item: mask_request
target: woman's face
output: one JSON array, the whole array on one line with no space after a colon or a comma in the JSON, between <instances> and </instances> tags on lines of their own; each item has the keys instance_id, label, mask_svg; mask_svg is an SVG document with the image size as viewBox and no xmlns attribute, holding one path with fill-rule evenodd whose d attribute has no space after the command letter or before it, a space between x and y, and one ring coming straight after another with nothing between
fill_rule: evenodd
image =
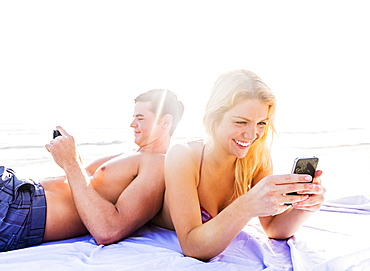
<instances>
[{"instance_id":1,"label":"woman's face","mask_svg":"<svg viewBox=\"0 0 370 271\"><path fill-rule=\"evenodd\" d=\"M225 151L238 158L243 158L247 153L250 148L255 141L263 136L265 128L268 122L268 112L269 106L258 99L248 99L237 104L224 114L223 118L216 129L216 145L220 145Z\"/></svg>"}]
</instances>

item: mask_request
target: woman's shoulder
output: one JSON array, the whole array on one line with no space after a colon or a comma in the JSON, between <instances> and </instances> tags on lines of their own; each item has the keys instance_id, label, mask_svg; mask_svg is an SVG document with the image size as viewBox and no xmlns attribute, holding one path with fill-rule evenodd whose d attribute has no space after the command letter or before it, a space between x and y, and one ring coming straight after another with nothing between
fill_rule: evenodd
<instances>
[{"instance_id":1,"label":"woman's shoulder","mask_svg":"<svg viewBox=\"0 0 370 271\"><path fill-rule=\"evenodd\" d=\"M166 167L166 176L177 176L174 178L170 178L166 177L166 182L171 182L172 179L176 183L180 181L182 184L194 182L194 185L197 185L198 180L198 176L199 166L201 158L201 154L203 147L203 142L187 142L189 143L178 144L173 146L169 151L166 156L165 163Z\"/></svg>"},{"instance_id":2,"label":"woman's shoulder","mask_svg":"<svg viewBox=\"0 0 370 271\"><path fill-rule=\"evenodd\" d=\"M201 152L204 145L203 141L201 140L196 140L198 141L194 141L178 144L177 144L170 148L169 153L173 155L180 154L185 155L192 156L196 155Z\"/></svg>"},{"instance_id":3,"label":"woman's shoulder","mask_svg":"<svg viewBox=\"0 0 370 271\"><path fill-rule=\"evenodd\" d=\"M168 163L175 164L180 164L184 167L188 168L189 169L194 168L196 169L198 164L199 164L201 157L202 150L204 145L203 141L194 141L190 142L179 144L174 145L169 151L166 156L166 161L167 159Z\"/></svg>"}]
</instances>

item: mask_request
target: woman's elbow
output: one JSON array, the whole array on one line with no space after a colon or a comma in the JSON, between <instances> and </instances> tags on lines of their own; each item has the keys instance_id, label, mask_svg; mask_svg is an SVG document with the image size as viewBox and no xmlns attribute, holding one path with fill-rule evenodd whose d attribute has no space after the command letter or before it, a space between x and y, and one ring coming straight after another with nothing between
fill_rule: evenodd
<instances>
[{"instance_id":1,"label":"woman's elbow","mask_svg":"<svg viewBox=\"0 0 370 271\"><path fill-rule=\"evenodd\" d=\"M209 248L197 245L193 246L189 246L183 245L181 246L184 256L194 258L204 262L207 262L217 255L223 251L213 250Z\"/></svg>"},{"instance_id":2,"label":"woman's elbow","mask_svg":"<svg viewBox=\"0 0 370 271\"><path fill-rule=\"evenodd\" d=\"M107 230L107 231L102 232L93 234L92 235L98 245L109 245L117 242L125 238L125 236L123 236L121 232L116 232Z\"/></svg>"},{"instance_id":3,"label":"woman's elbow","mask_svg":"<svg viewBox=\"0 0 370 271\"><path fill-rule=\"evenodd\" d=\"M280 240L284 240L288 239L293 236L293 233L287 232L277 231L273 231L265 230L265 232L268 237L268 238L273 239Z\"/></svg>"},{"instance_id":4,"label":"woman's elbow","mask_svg":"<svg viewBox=\"0 0 370 271\"><path fill-rule=\"evenodd\" d=\"M184 251L183 249L183 252L184 256L194 258L204 262L207 262L212 258L214 257L207 255L202 254L204 253L197 253L193 251Z\"/></svg>"}]
</instances>

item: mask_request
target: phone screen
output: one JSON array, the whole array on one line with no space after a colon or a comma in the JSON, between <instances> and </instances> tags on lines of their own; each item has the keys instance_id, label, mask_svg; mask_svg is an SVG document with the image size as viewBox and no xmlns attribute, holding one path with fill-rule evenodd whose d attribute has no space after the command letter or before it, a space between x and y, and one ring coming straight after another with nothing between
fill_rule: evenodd
<instances>
[{"instance_id":1,"label":"phone screen","mask_svg":"<svg viewBox=\"0 0 370 271\"><path fill-rule=\"evenodd\" d=\"M295 174L306 174L311 176L313 181L315 174L319 159L316 157L312 157L310 158L296 158L293 165L292 173ZM299 195L295 192L290 192L292 193L288 193L288 195ZM289 205L291 204L286 204Z\"/></svg>"},{"instance_id":2,"label":"phone screen","mask_svg":"<svg viewBox=\"0 0 370 271\"><path fill-rule=\"evenodd\" d=\"M312 180L314 178L316 169L318 164L319 159L316 157L313 157L309 158L296 158L296 159L294 163L292 173L297 174L307 174L312 176Z\"/></svg>"}]
</instances>

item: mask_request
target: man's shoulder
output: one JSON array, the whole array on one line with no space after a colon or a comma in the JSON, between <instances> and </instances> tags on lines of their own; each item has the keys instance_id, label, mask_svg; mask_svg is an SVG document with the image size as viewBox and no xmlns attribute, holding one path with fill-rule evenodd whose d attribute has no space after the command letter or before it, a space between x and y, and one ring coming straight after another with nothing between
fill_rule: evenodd
<instances>
[{"instance_id":1,"label":"man's shoulder","mask_svg":"<svg viewBox=\"0 0 370 271\"><path fill-rule=\"evenodd\" d=\"M157 168L163 166L164 162L165 156L164 154L155 153L135 152L137 153L126 154L122 154L108 161L102 165L99 169L100 172L110 172L114 171L119 172L136 172L135 175L140 169L142 170L145 168Z\"/></svg>"},{"instance_id":2,"label":"man's shoulder","mask_svg":"<svg viewBox=\"0 0 370 271\"><path fill-rule=\"evenodd\" d=\"M116 161L119 163L135 162L140 163L144 162L157 161L161 161L165 159L165 154L161 153L149 152L141 152L140 151L126 155L123 154L115 158L115 162Z\"/></svg>"},{"instance_id":3,"label":"man's shoulder","mask_svg":"<svg viewBox=\"0 0 370 271\"><path fill-rule=\"evenodd\" d=\"M165 159L165 154L161 153L149 152L138 152L136 155L136 157L141 164L146 163L154 164L163 163L163 162Z\"/></svg>"},{"instance_id":4,"label":"man's shoulder","mask_svg":"<svg viewBox=\"0 0 370 271\"><path fill-rule=\"evenodd\" d=\"M130 161L143 159L144 158L151 159L166 156L163 154L151 152L143 152L137 151L135 152L127 153L123 153L112 159L111 161L117 161L115 162L122 161L120 162L129 160Z\"/></svg>"}]
</instances>

